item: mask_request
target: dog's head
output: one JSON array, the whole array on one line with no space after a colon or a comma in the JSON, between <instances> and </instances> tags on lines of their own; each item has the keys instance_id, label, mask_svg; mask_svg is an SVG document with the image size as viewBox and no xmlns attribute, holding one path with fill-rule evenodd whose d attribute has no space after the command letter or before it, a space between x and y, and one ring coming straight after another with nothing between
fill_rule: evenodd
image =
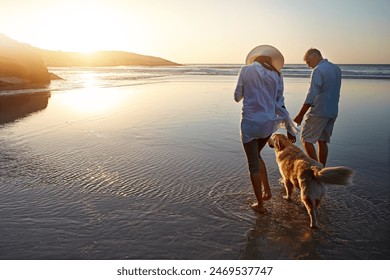
<instances>
[{"instance_id":1,"label":"dog's head","mask_svg":"<svg viewBox=\"0 0 390 280\"><path fill-rule=\"evenodd\" d=\"M291 144L289 140L288 141L288 137L282 134L274 134L268 141L268 143L269 147L273 148L277 151L281 151L286 147Z\"/></svg>"}]
</instances>

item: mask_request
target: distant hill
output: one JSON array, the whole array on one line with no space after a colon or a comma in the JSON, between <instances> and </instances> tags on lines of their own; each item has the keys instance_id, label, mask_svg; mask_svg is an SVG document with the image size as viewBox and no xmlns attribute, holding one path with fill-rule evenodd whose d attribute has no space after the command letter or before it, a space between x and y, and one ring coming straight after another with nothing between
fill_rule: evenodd
<instances>
[{"instance_id":1,"label":"distant hill","mask_svg":"<svg viewBox=\"0 0 390 280\"><path fill-rule=\"evenodd\" d=\"M85 53L54 51L40 49L27 44L16 41L0 33L0 90L5 89L10 89L29 88L35 85L41 85L50 83L50 80L58 78L53 74L48 72L47 66L55 66L59 67L64 66L178 66L179 64L173 62L162 58L119 51L102 51L94 52L89 54Z\"/></svg>"},{"instance_id":2,"label":"distant hill","mask_svg":"<svg viewBox=\"0 0 390 280\"><path fill-rule=\"evenodd\" d=\"M47 66L59 67L64 66L176 66L181 65L162 58L151 56L142 55L134 53L119 51L99 51L90 53L68 52L44 50L38 48L34 48L35 50L43 60Z\"/></svg>"}]
</instances>

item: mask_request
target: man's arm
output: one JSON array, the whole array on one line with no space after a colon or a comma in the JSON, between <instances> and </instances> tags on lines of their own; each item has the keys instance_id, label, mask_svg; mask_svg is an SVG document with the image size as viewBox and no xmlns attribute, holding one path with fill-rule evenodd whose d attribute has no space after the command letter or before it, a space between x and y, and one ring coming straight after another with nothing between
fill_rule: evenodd
<instances>
[{"instance_id":1,"label":"man's arm","mask_svg":"<svg viewBox=\"0 0 390 280\"><path fill-rule=\"evenodd\" d=\"M301 124L303 120L303 118L306 113L311 106L310 104L304 104L301 109L297 116L292 120L299 125L301 125Z\"/></svg>"},{"instance_id":2,"label":"man's arm","mask_svg":"<svg viewBox=\"0 0 390 280\"><path fill-rule=\"evenodd\" d=\"M307 96L301 109L297 116L292 120L299 125L301 125L304 116L308 110L312 105L314 102L316 96L323 81L323 80L322 76L320 72L317 68L312 71L310 79L310 85Z\"/></svg>"}]
</instances>

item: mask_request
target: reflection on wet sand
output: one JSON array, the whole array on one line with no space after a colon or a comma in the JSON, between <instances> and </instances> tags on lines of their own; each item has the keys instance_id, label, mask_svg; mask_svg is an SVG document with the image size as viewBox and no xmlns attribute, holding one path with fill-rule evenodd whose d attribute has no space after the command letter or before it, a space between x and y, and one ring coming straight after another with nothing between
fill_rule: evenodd
<instances>
[{"instance_id":1,"label":"reflection on wet sand","mask_svg":"<svg viewBox=\"0 0 390 280\"><path fill-rule=\"evenodd\" d=\"M234 103L231 91L236 81L202 80L175 81L136 86L94 89L78 89L66 91L53 91L51 96L39 95L17 101L1 100L1 114L2 122L23 118L0 127L0 232L0 259L201 259L254 259L277 260L310 259L340 260L388 259L390 249L387 157L382 152L388 150L388 131L384 129L390 116L384 101L388 94L382 90L390 82L344 81L343 114L336 123L329 166L343 165L356 169L355 185L345 188L331 185L327 190L327 197L318 213L321 224L318 230L310 230L306 212L297 191L291 201L284 200L285 189L279 182L280 176L273 150L266 148L262 156L267 165L273 198L266 202L267 215L256 214L249 206L254 199L239 133L240 106ZM293 112L299 109L307 84L295 80L286 83L286 90L296 85L286 96L286 103ZM359 92L368 82L371 92ZM370 147L375 138L375 150ZM363 111L363 117L355 117Z\"/></svg>"},{"instance_id":2,"label":"reflection on wet sand","mask_svg":"<svg viewBox=\"0 0 390 280\"><path fill-rule=\"evenodd\" d=\"M316 244L320 245L322 239L320 235L304 226L297 232L297 228L287 225L278 225L272 221L272 218L258 217L254 226L247 233L246 237L247 241L243 249L241 256L242 259L321 259L321 258L316 249ZM295 254L299 252L303 255Z\"/></svg>"},{"instance_id":3,"label":"reflection on wet sand","mask_svg":"<svg viewBox=\"0 0 390 280\"><path fill-rule=\"evenodd\" d=\"M15 121L15 120L23 118L35 112L43 110L47 107L49 98L52 95L48 91L44 92L28 94L12 95L0 96L0 124L3 124Z\"/></svg>"},{"instance_id":4,"label":"reflection on wet sand","mask_svg":"<svg viewBox=\"0 0 390 280\"><path fill-rule=\"evenodd\" d=\"M333 239L330 235L332 232L331 226L322 226L322 230L313 230L309 228L305 216L305 209L301 204L299 197L295 196L292 201L285 201L282 197L282 190L276 192L272 202L268 203L269 212L264 215L256 213L256 218L255 222L248 230L246 234L246 240L240 253L240 259L323 259L325 255L323 251L330 250L329 240ZM324 220L328 221L330 212L322 209L320 214Z\"/></svg>"}]
</instances>

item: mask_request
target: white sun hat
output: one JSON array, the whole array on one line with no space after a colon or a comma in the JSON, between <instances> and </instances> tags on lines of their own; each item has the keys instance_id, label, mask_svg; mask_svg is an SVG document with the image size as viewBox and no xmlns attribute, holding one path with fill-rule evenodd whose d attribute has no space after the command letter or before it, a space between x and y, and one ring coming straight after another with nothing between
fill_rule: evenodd
<instances>
[{"instance_id":1,"label":"white sun hat","mask_svg":"<svg viewBox=\"0 0 390 280\"><path fill-rule=\"evenodd\" d=\"M272 61L272 65L280 72L284 64L284 58L282 54L279 50L272 46L268 45L259 45L253 49L249 52L246 58L246 65L248 65L252 64L257 57L262 56L266 56L271 57Z\"/></svg>"}]
</instances>

